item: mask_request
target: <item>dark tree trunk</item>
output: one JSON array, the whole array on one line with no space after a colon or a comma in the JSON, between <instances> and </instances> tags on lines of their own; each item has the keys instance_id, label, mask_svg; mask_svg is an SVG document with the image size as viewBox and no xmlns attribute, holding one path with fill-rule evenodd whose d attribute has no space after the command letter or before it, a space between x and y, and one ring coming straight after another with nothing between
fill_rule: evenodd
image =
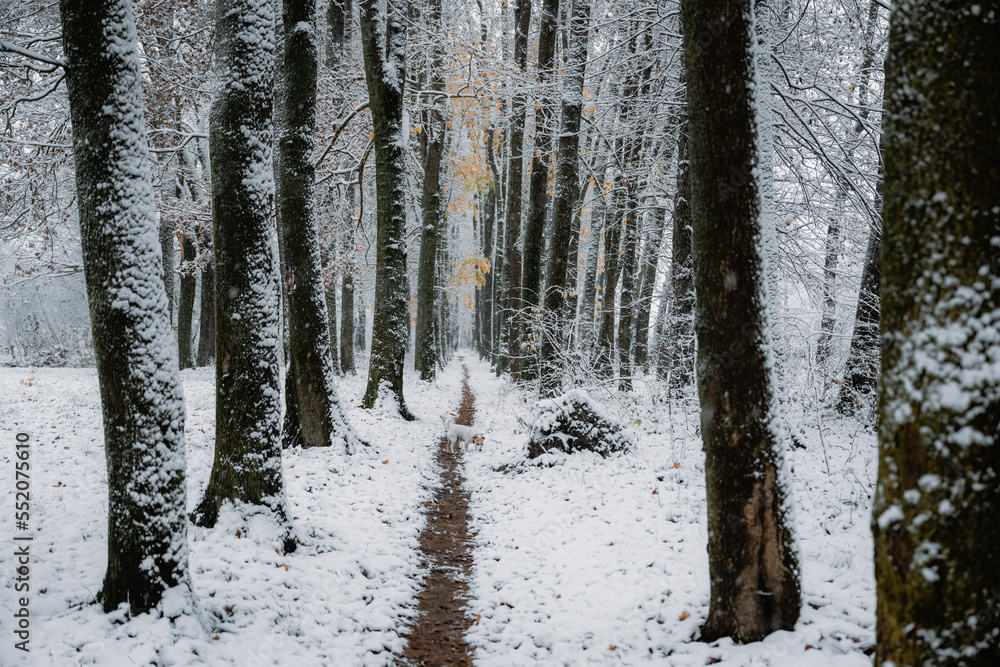
<instances>
[{"instance_id":1,"label":"dark tree trunk","mask_svg":"<svg viewBox=\"0 0 1000 667\"><path fill-rule=\"evenodd\" d=\"M175 265L175 245L174 226L172 222L164 220L160 223L158 228L162 259L162 277L167 297L168 316L172 328L173 327L174 317Z\"/></svg>"},{"instance_id":2,"label":"dark tree trunk","mask_svg":"<svg viewBox=\"0 0 1000 667\"><path fill-rule=\"evenodd\" d=\"M202 367L207 366L215 357L215 335L214 272L214 262L210 259L201 273L201 289L199 335L197 366ZM207 251L211 252L210 246Z\"/></svg>"},{"instance_id":3,"label":"dark tree trunk","mask_svg":"<svg viewBox=\"0 0 1000 667\"><path fill-rule=\"evenodd\" d=\"M331 337L327 306L325 301L315 197L314 159L317 75L318 71L315 0L284 0L283 22L284 30L283 86L278 168L280 223L287 267L286 284L288 294L290 375L295 381L288 386L294 391L301 445L305 447L338 445L348 452L354 451L358 440L345 418L335 383L337 356Z\"/></svg>"},{"instance_id":4,"label":"dark tree trunk","mask_svg":"<svg viewBox=\"0 0 1000 667\"><path fill-rule=\"evenodd\" d=\"M403 9L391 3L383 11L376 0L361 0L361 34L368 91L374 126L374 146L376 166L377 213L377 247L373 328L368 382L362 405L370 410L385 387L393 394L401 416L408 420L414 418L407 407L403 396L403 376L409 329L406 246L405 179L405 161L406 139L403 135L402 116L404 95L406 30Z\"/></svg>"},{"instance_id":5,"label":"dark tree trunk","mask_svg":"<svg viewBox=\"0 0 1000 667\"><path fill-rule=\"evenodd\" d=\"M182 264L180 276L180 296L178 306L178 323L177 332L179 355L179 366L181 370L194 367L194 358L192 345L193 315L197 285L196 280L197 271L195 263L197 257L195 240L189 235L185 234L182 241Z\"/></svg>"},{"instance_id":6,"label":"dark tree trunk","mask_svg":"<svg viewBox=\"0 0 1000 667\"><path fill-rule=\"evenodd\" d=\"M649 370L649 330L653 297L661 248L663 241L663 233L665 225L666 211L664 207L656 206L652 212L652 224L646 235L640 266L640 284L638 306L636 310L635 364L645 372Z\"/></svg>"},{"instance_id":7,"label":"dark tree trunk","mask_svg":"<svg viewBox=\"0 0 1000 667\"><path fill-rule=\"evenodd\" d=\"M278 331L280 308L270 215L273 193L270 180L261 177L271 169L274 19L272 3L241 0L217 0L215 8L215 96L212 104L209 138L211 151L216 321L216 430L215 459L205 494L192 517L198 525L215 526L222 503L233 502L262 507L283 527L282 542L286 551L296 548L284 491L280 440L281 398ZM251 44L242 38L249 34L260 37Z\"/></svg>"},{"instance_id":8,"label":"dark tree trunk","mask_svg":"<svg viewBox=\"0 0 1000 667\"><path fill-rule=\"evenodd\" d=\"M856 311L855 322L838 405L841 412L846 413L860 406L862 397L873 395L877 387L880 355L880 328L879 321L880 311L879 296L881 277L880 260L881 230L876 228L871 230L867 246Z\"/></svg>"},{"instance_id":9,"label":"dark tree trunk","mask_svg":"<svg viewBox=\"0 0 1000 667\"><path fill-rule=\"evenodd\" d=\"M894 4L888 50L883 141L885 177L881 296L882 361L879 394L879 471L872 516L877 603L875 664L983 667L1000 664L1000 621L996 613L1000 576L1000 440L1000 380L996 334L1000 325L1000 132L1000 28L993 5L932 1Z\"/></svg>"},{"instance_id":10,"label":"dark tree trunk","mask_svg":"<svg viewBox=\"0 0 1000 667\"><path fill-rule=\"evenodd\" d=\"M618 215L618 207L613 202L610 208L615 216L605 228L605 238L604 255L605 261L604 280L601 292L600 321L595 362L596 371L605 378L614 378L615 324L615 296L620 272L619 251L623 221ZM616 189L613 193L613 200L621 197L621 191Z\"/></svg>"},{"instance_id":11,"label":"dark tree trunk","mask_svg":"<svg viewBox=\"0 0 1000 667\"><path fill-rule=\"evenodd\" d=\"M672 251L671 273L669 278L671 298L668 307L658 363L658 377L665 380L669 377L672 387L683 388L690 385L694 378L694 317L695 299L692 257L692 239L690 161L687 121L685 117L678 134L676 193L673 212Z\"/></svg>"},{"instance_id":12,"label":"dark tree trunk","mask_svg":"<svg viewBox=\"0 0 1000 667\"><path fill-rule=\"evenodd\" d=\"M434 312L438 288L437 273L437 257L442 223L441 197L442 191L441 174L446 135L446 112L445 82L442 73L445 37L441 19L441 0L429 0L426 27L433 37L434 44L428 65L429 89L438 93L429 99L430 108L422 113L422 130L419 136L424 173L421 201L423 219L420 240L414 358L415 370L423 380L430 381L435 377L438 361L434 344Z\"/></svg>"},{"instance_id":13,"label":"dark tree trunk","mask_svg":"<svg viewBox=\"0 0 1000 667\"><path fill-rule=\"evenodd\" d=\"M133 614L145 612L158 604L167 589L180 585L189 596L184 433L185 411L162 271L157 252L158 236L144 116L141 72L131 3L125 0L94 3L78 0L61 0L66 76L72 123L76 186L84 268L102 406L108 485L108 566L99 598L108 613L127 601Z\"/></svg>"},{"instance_id":14,"label":"dark tree trunk","mask_svg":"<svg viewBox=\"0 0 1000 667\"><path fill-rule=\"evenodd\" d=\"M503 354L507 355L507 364L513 377L517 379L521 354L520 349L519 312L524 302L521 286L522 263L518 245L521 228L523 162L522 161L524 136L526 98L523 92L519 91L514 94L511 104L508 174L507 203L505 226L504 259L504 306L500 320ZM514 59L517 70L522 73L526 70L528 33L530 24L531 0L516 0L515 15ZM505 363L498 364L498 373Z\"/></svg>"},{"instance_id":15,"label":"dark tree trunk","mask_svg":"<svg viewBox=\"0 0 1000 667\"><path fill-rule=\"evenodd\" d=\"M632 372L631 359L633 339L632 334L633 315L635 306L635 273L637 258L638 234L638 207L631 188L626 188L630 190L625 194L626 204L621 223L622 229L621 291L619 299L619 312L617 337L619 360L619 390L624 391L632 391L631 379Z\"/></svg>"},{"instance_id":16,"label":"dark tree trunk","mask_svg":"<svg viewBox=\"0 0 1000 667\"><path fill-rule=\"evenodd\" d=\"M689 123L691 194L695 283L697 297L698 383L706 467L709 560L711 593L708 618L702 629L702 640L710 641L730 635L737 642L757 641L779 629L792 630L801 610L799 570L790 527L784 479L783 443L777 421L778 409L774 394L773 362L768 341L768 309L761 221L770 219L763 209L757 144L759 95L748 83L754 81L755 53L750 0L682 0ZM732 173L744 174L744 178L730 179Z\"/></svg>"},{"instance_id":17,"label":"dark tree trunk","mask_svg":"<svg viewBox=\"0 0 1000 667\"><path fill-rule=\"evenodd\" d=\"M567 286L569 248L577 248L577 239L572 234L574 210L577 201L579 138L583 105L584 76L586 67L590 10L590 0L574 0L570 30L571 52L567 56L567 71L562 98L562 122L558 142L557 167L552 219L552 251L547 274L547 288L544 302L540 370L540 392L543 397L551 397L561 393L561 369L556 360L563 346L565 336L563 319Z\"/></svg>"},{"instance_id":18,"label":"dark tree trunk","mask_svg":"<svg viewBox=\"0 0 1000 667\"><path fill-rule=\"evenodd\" d=\"M815 358L818 371L824 383L828 374L828 367L832 351L833 334L836 321L836 290L837 268L840 244L840 230L835 211L834 218L829 222L825 246L823 285L820 331L818 339Z\"/></svg>"},{"instance_id":19,"label":"dark tree trunk","mask_svg":"<svg viewBox=\"0 0 1000 667\"><path fill-rule=\"evenodd\" d=\"M552 83L559 0L541 0L537 49L533 150L529 180L529 207L525 222L522 255L522 304L521 321L516 325L521 337L522 363L519 372L522 380L532 380L537 374L537 342L533 334L536 311L541 304L541 291L542 268L546 237L544 233L549 197L549 165L552 146L552 127L556 104Z\"/></svg>"}]
</instances>

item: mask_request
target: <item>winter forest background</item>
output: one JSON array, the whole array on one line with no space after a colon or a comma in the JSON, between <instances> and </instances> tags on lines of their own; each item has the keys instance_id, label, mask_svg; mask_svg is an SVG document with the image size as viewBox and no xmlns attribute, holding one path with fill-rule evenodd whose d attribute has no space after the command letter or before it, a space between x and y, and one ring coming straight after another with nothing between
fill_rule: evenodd
<instances>
[{"instance_id":1,"label":"winter forest background","mask_svg":"<svg viewBox=\"0 0 1000 667\"><path fill-rule=\"evenodd\" d=\"M416 545L440 472L436 446L468 383L488 445L463 459L474 538L466 639L477 664L870 664L995 665L1000 658L996 435L1000 414L1000 31L995 3L918 0L283 0L0 1L0 341L5 489L15 489L14 432L30 432L38 540L56 549L35 577L33 647L56 664L115 664L112 654L143 664L389 664L402 660L423 573ZM2 656L19 657L4 625Z\"/></svg>"}]
</instances>

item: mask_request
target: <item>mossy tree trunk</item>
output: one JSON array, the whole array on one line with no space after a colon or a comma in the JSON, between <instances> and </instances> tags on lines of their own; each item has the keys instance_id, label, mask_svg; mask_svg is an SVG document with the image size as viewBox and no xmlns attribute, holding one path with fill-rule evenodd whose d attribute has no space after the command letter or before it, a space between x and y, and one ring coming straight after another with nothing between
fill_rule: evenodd
<instances>
[{"instance_id":1,"label":"mossy tree trunk","mask_svg":"<svg viewBox=\"0 0 1000 667\"><path fill-rule=\"evenodd\" d=\"M245 514L263 512L271 515L282 528L282 544L286 551L296 548L284 490L280 440L281 394L278 350L280 309L274 236L270 218L274 189L271 171L273 67L275 37L273 3L248 0L217 0L215 6L215 91L211 109L209 135L211 155L216 322L216 430L215 457L205 495L192 516L197 525L214 526L223 503L235 503Z\"/></svg>"},{"instance_id":2,"label":"mossy tree trunk","mask_svg":"<svg viewBox=\"0 0 1000 667\"><path fill-rule=\"evenodd\" d=\"M332 343L324 291L316 205L314 172L316 97L318 68L316 11L315 0L284 0L283 13L284 39L282 114L279 141L280 223L287 267L290 368L294 381L289 388L294 391L301 445L306 447L335 445L351 453L357 445L357 437L345 418L335 383L337 352Z\"/></svg>"},{"instance_id":3,"label":"mossy tree trunk","mask_svg":"<svg viewBox=\"0 0 1000 667\"><path fill-rule=\"evenodd\" d=\"M108 482L108 564L100 597L106 612L127 602L132 613L143 613L159 603L167 589L179 586L189 592L183 399L162 271L143 106L142 82L134 16L129 0L94 3L79 0L60 1L70 109L83 260L102 407Z\"/></svg>"},{"instance_id":4,"label":"mossy tree trunk","mask_svg":"<svg viewBox=\"0 0 1000 667\"><path fill-rule=\"evenodd\" d=\"M797 557L789 524L781 437L769 341L767 293L762 222L770 219L764 209L758 145L760 94L751 84L755 77L753 13L750 0L682 0L689 123L690 170L698 352L698 384L706 465L710 607L700 638L707 641L730 635L737 642L757 641L779 629L792 630L799 615L801 602Z\"/></svg>"},{"instance_id":5,"label":"mossy tree trunk","mask_svg":"<svg viewBox=\"0 0 1000 667\"><path fill-rule=\"evenodd\" d=\"M882 246L881 318L882 340L878 479L872 517L877 601L876 665L986 666L1000 664L1000 623L996 611L1000 586L1000 450L1000 357L996 337L1000 324L1000 170L1000 26L993 6L967 2L902 0L893 4L886 74L883 150L885 195Z\"/></svg>"},{"instance_id":6,"label":"mossy tree trunk","mask_svg":"<svg viewBox=\"0 0 1000 667\"><path fill-rule=\"evenodd\" d=\"M408 295L406 268L405 157L406 139L403 135L402 117L404 96L406 23L405 8L391 3L382 8L376 0L361 0L361 35L370 105L374 124L374 147L376 167L377 215L377 244L373 327L368 382L362 405L366 408L373 408L381 393L388 391L394 396L400 415L409 420L414 418L405 404L403 389L403 373L409 330Z\"/></svg>"}]
</instances>

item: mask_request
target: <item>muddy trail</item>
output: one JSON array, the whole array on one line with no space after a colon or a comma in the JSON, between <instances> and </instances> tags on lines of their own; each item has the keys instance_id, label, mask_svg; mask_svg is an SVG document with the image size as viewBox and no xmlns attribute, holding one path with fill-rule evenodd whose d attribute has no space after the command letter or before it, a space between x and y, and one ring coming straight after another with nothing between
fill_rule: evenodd
<instances>
[{"instance_id":1,"label":"muddy trail","mask_svg":"<svg viewBox=\"0 0 1000 667\"><path fill-rule=\"evenodd\" d=\"M463 487L461 446L455 454L447 452L447 438L442 436L437 454L437 462L441 470L442 487L426 505L427 523L420 537L421 556L427 573L418 600L418 616L403 656L403 664L429 667L448 666L472 667L472 651L463 637L471 622L465 612L472 561L468 516L469 494ZM456 424L473 425L475 411L473 395L468 386L468 371L464 368L463 391Z\"/></svg>"}]
</instances>

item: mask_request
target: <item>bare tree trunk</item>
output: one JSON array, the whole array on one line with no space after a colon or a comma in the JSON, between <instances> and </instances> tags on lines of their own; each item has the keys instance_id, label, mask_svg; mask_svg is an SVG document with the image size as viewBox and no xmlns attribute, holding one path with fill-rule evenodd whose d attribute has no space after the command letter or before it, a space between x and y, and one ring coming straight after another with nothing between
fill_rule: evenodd
<instances>
[{"instance_id":1,"label":"bare tree trunk","mask_svg":"<svg viewBox=\"0 0 1000 667\"><path fill-rule=\"evenodd\" d=\"M762 225L768 220L758 164L759 98L763 91L755 90L755 34L750 0L682 0L687 81L695 282L697 298L698 382L706 466L709 565L711 590L709 614L701 634L705 642L730 635L737 642L758 641L776 630L793 628L801 610L799 571L791 530L784 481L783 446L774 391L773 360L769 343L767 286Z\"/></svg>"},{"instance_id":2,"label":"bare tree trunk","mask_svg":"<svg viewBox=\"0 0 1000 667\"><path fill-rule=\"evenodd\" d=\"M1000 27L993 6L931 1L894 3L886 67L884 133L885 195L882 243L881 362L878 479L872 513L877 598L875 664L983 667L1000 664L1000 621L996 613L1000 576L1000 436L1000 382L997 334L1000 323L1000 172L996 167L1000 149Z\"/></svg>"},{"instance_id":3,"label":"bare tree trunk","mask_svg":"<svg viewBox=\"0 0 1000 667\"><path fill-rule=\"evenodd\" d=\"M108 484L108 565L99 598L106 612L114 611L125 601L134 615L157 606L168 588L179 587L189 596L183 398L163 279L157 256L158 237L143 105L142 79L132 4L125 0L94 3L78 0L60 0L82 249L102 407Z\"/></svg>"}]
</instances>

